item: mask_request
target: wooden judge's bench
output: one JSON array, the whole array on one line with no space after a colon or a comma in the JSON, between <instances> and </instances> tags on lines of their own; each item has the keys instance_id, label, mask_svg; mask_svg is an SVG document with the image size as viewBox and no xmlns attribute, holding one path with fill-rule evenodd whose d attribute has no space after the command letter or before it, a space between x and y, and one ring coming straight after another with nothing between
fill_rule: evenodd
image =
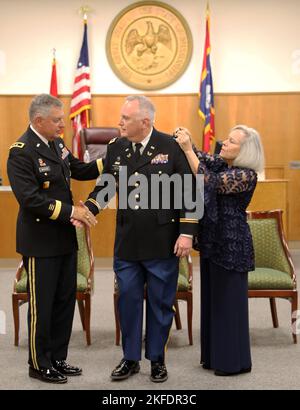
<instances>
[{"instance_id":1,"label":"wooden judge's bench","mask_svg":"<svg viewBox=\"0 0 300 410\"><path fill-rule=\"evenodd\" d=\"M259 181L253 197L248 209L254 211L262 210L283 209L283 216L284 230L288 238L288 181L281 179L271 180ZM0 214L1 218L0 247L0 258L13 258L18 256L15 250L15 246L16 240L15 236L16 228L16 221L18 210L18 204L12 192L9 187L0 187ZM95 257L109 257L113 256L113 248L115 229L115 215L116 211L112 209L106 209L99 214L97 226L91 229L92 237L92 243ZM93 189L95 181L81 182L72 180L72 188L75 204L81 199L85 200L87 196ZM38 239L47 242L47 236Z\"/></svg>"}]
</instances>

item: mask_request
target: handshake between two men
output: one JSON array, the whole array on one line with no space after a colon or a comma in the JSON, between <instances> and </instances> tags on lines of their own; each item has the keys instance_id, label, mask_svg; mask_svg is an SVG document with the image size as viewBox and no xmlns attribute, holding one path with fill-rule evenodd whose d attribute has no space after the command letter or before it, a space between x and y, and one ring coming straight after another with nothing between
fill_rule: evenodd
<instances>
[{"instance_id":1,"label":"handshake between two men","mask_svg":"<svg viewBox=\"0 0 300 410\"><path fill-rule=\"evenodd\" d=\"M97 222L96 218L84 204L82 201L79 201L79 205L73 207L73 210L72 215L70 220L72 224L76 227L83 227L85 223L89 228L90 227L94 226L98 223Z\"/></svg>"}]
</instances>

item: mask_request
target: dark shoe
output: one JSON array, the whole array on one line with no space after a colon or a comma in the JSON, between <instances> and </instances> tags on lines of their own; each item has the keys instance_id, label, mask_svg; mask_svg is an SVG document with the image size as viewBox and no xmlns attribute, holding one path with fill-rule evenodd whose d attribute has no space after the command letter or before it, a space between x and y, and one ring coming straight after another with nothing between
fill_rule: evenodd
<instances>
[{"instance_id":1,"label":"dark shoe","mask_svg":"<svg viewBox=\"0 0 300 410\"><path fill-rule=\"evenodd\" d=\"M166 381L168 379L168 375L167 370L165 364L158 362L151 362L151 373L150 380L157 383Z\"/></svg>"},{"instance_id":2,"label":"dark shoe","mask_svg":"<svg viewBox=\"0 0 300 410\"><path fill-rule=\"evenodd\" d=\"M112 371L111 375L111 379L114 380L123 380L128 378L133 374L138 373L140 370L140 366L138 361L134 361L122 359L118 366Z\"/></svg>"},{"instance_id":3,"label":"dark shoe","mask_svg":"<svg viewBox=\"0 0 300 410\"><path fill-rule=\"evenodd\" d=\"M62 374L68 376L74 376L81 375L82 373L82 369L78 367L69 365L65 360L59 360L61 361L55 360L57 361L53 361L53 367Z\"/></svg>"},{"instance_id":4,"label":"dark shoe","mask_svg":"<svg viewBox=\"0 0 300 410\"><path fill-rule=\"evenodd\" d=\"M204 363L203 362L202 367L203 369L208 370L212 370L212 368L208 365Z\"/></svg>"},{"instance_id":5,"label":"dark shoe","mask_svg":"<svg viewBox=\"0 0 300 410\"><path fill-rule=\"evenodd\" d=\"M244 369L242 369L238 372L236 372L230 373L219 370L215 370L214 374L217 376L230 376L242 374L251 372L251 367Z\"/></svg>"},{"instance_id":6,"label":"dark shoe","mask_svg":"<svg viewBox=\"0 0 300 410\"><path fill-rule=\"evenodd\" d=\"M50 383L54 383L58 384L65 383L67 382L67 378L55 369L53 367L51 368L41 368L38 370L30 366L29 369L29 375L30 377L38 379L44 382Z\"/></svg>"},{"instance_id":7,"label":"dark shoe","mask_svg":"<svg viewBox=\"0 0 300 410\"><path fill-rule=\"evenodd\" d=\"M238 373L240 374L247 373L251 372L252 368L250 366L249 368L244 369L240 369L242 370Z\"/></svg>"}]
</instances>

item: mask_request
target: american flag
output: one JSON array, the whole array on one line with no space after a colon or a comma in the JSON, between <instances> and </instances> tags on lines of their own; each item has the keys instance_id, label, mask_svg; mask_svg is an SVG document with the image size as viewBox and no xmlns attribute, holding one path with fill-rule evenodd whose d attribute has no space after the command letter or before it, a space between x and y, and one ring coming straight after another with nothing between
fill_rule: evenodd
<instances>
[{"instance_id":1,"label":"american flag","mask_svg":"<svg viewBox=\"0 0 300 410\"><path fill-rule=\"evenodd\" d=\"M204 120L203 143L202 151L208 152L210 151L212 143L215 137L215 130L214 119L215 115L214 102L213 85L211 69L210 58L210 53L211 49L210 42L210 22L209 7L207 2L206 21L206 27L205 44L201 77L199 96L199 110L198 110L200 117Z\"/></svg>"},{"instance_id":2,"label":"american flag","mask_svg":"<svg viewBox=\"0 0 300 410\"><path fill-rule=\"evenodd\" d=\"M88 52L87 31L87 19L84 17L84 32L82 44L76 72L72 97L70 112L70 118L72 122L73 130L73 142L72 146L74 155L82 160L83 155L80 140L80 130L83 128L87 128L90 126L89 115L89 111L91 108L90 77L90 72Z\"/></svg>"}]
</instances>

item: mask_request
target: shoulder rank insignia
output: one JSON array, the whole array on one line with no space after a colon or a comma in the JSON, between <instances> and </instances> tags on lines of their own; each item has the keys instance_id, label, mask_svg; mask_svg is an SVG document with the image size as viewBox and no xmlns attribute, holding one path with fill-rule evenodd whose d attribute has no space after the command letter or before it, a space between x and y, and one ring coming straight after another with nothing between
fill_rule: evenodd
<instances>
[{"instance_id":1,"label":"shoulder rank insignia","mask_svg":"<svg viewBox=\"0 0 300 410\"><path fill-rule=\"evenodd\" d=\"M110 144L114 143L117 139L117 137L116 137L112 139L111 139L108 144Z\"/></svg>"},{"instance_id":2,"label":"shoulder rank insignia","mask_svg":"<svg viewBox=\"0 0 300 410\"><path fill-rule=\"evenodd\" d=\"M15 142L15 143L11 145L9 149L16 148L23 148L25 145L25 143L21 142Z\"/></svg>"}]
</instances>

